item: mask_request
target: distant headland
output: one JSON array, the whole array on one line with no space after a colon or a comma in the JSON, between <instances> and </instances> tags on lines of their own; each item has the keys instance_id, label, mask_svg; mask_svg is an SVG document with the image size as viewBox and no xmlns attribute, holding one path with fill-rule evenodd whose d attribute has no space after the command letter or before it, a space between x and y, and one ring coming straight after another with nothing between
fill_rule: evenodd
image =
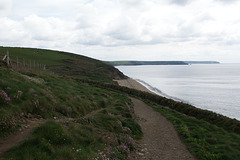
<instances>
[{"instance_id":1,"label":"distant headland","mask_svg":"<svg viewBox=\"0 0 240 160\"><path fill-rule=\"evenodd\" d=\"M183 65L200 64L220 64L220 62L214 61L107 61L108 64L115 66L121 66L138 65Z\"/></svg>"}]
</instances>

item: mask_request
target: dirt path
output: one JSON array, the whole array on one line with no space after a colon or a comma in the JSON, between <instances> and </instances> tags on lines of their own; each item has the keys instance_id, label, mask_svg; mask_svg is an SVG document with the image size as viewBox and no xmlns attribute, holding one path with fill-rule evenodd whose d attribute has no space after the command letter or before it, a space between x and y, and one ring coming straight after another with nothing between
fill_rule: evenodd
<instances>
[{"instance_id":1,"label":"dirt path","mask_svg":"<svg viewBox=\"0 0 240 160\"><path fill-rule=\"evenodd\" d=\"M15 146L20 143L20 142L28 137L32 132L35 127L40 125L41 124L45 122L45 120L35 119L30 119L32 120L27 120L26 124L18 131L17 131L13 134L5 138L0 138L0 159L1 159L6 151L14 146Z\"/></svg>"},{"instance_id":2,"label":"dirt path","mask_svg":"<svg viewBox=\"0 0 240 160\"><path fill-rule=\"evenodd\" d=\"M186 146L180 141L179 137L172 124L164 117L159 113L155 111L149 106L137 99L131 98L134 105L134 110L137 117L137 120L142 129L143 133L143 139L140 140L137 145L137 149L135 153L133 153L133 159L140 160L145 160L143 159L150 160L195 160L195 159L186 148Z\"/></svg>"}]
</instances>

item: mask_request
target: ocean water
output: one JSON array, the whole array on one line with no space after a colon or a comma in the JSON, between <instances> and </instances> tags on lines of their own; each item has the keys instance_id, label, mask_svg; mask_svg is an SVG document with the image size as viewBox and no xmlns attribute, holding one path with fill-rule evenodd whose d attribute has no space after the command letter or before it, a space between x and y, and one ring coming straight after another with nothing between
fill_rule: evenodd
<instances>
[{"instance_id":1,"label":"ocean water","mask_svg":"<svg viewBox=\"0 0 240 160\"><path fill-rule=\"evenodd\" d=\"M193 65L154 65L132 66L120 66L116 67L126 75L131 78L135 79L144 85L149 89L160 95L190 104L194 105L196 107L209 110L233 118L240 120L240 64L202 64L198 65L197 64Z\"/></svg>"}]
</instances>

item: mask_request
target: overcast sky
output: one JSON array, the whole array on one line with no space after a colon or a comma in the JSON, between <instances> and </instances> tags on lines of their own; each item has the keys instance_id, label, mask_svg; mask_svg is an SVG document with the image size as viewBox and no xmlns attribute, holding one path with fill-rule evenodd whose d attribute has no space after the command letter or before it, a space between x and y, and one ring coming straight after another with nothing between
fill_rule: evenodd
<instances>
[{"instance_id":1,"label":"overcast sky","mask_svg":"<svg viewBox=\"0 0 240 160\"><path fill-rule=\"evenodd\" d=\"M233 62L240 62L240 0L0 0L0 46L6 46L29 47L53 49L72 52L103 60L215 60L226 63Z\"/></svg>"}]
</instances>

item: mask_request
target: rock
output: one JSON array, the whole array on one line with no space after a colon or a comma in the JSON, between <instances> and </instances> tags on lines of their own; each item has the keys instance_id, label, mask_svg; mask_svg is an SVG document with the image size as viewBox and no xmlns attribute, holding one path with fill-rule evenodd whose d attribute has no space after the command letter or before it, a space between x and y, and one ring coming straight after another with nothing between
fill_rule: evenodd
<instances>
[{"instance_id":1,"label":"rock","mask_svg":"<svg viewBox=\"0 0 240 160\"><path fill-rule=\"evenodd\" d=\"M144 154L140 152L135 153L140 156L144 156Z\"/></svg>"},{"instance_id":2,"label":"rock","mask_svg":"<svg viewBox=\"0 0 240 160\"><path fill-rule=\"evenodd\" d=\"M147 150L149 149L145 148L140 150L142 151L140 152L147 153Z\"/></svg>"},{"instance_id":3,"label":"rock","mask_svg":"<svg viewBox=\"0 0 240 160\"><path fill-rule=\"evenodd\" d=\"M28 112L27 118L32 118L32 115L29 113Z\"/></svg>"}]
</instances>

